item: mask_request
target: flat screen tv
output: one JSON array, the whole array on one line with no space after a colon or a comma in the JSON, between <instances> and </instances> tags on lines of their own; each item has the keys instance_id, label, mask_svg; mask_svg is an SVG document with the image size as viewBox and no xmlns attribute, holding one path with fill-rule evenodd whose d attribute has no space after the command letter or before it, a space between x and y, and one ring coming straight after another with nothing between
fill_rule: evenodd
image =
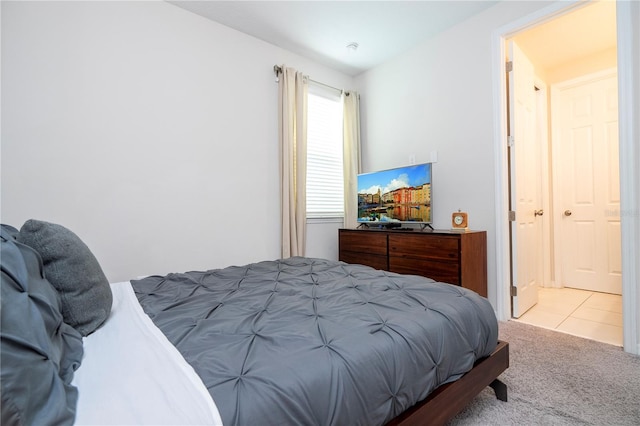
<instances>
[{"instance_id":1,"label":"flat screen tv","mask_svg":"<svg viewBox=\"0 0 640 426\"><path fill-rule=\"evenodd\" d=\"M357 175L358 203L358 223L362 225L386 227L392 228L408 224L418 224L431 228L432 218L432 163L426 163L361 174Z\"/></svg>"}]
</instances>

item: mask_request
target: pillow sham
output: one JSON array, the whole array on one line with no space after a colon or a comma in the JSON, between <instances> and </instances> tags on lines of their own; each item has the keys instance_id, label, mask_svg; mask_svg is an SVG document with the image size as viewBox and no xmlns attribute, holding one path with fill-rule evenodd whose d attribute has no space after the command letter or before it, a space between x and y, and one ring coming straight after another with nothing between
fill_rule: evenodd
<instances>
[{"instance_id":1,"label":"pillow sham","mask_svg":"<svg viewBox=\"0 0 640 426\"><path fill-rule=\"evenodd\" d=\"M112 306L112 295L110 285L97 260L85 243L75 233L60 225L32 219L24 223L18 234L18 241L31 247L39 253L43 261L45 275L49 281L60 293L62 304L62 313L65 321L77 330L84 336L88 335L101 326L108 317Z\"/></svg>"},{"instance_id":2,"label":"pillow sham","mask_svg":"<svg viewBox=\"0 0 640 426\"><path fill-rule=\"evenodd\" d=\"M6 240L16 241L18 236L19 232L15 227L8 225L4 224L0 224L0 226L2 230L2 237Z\"/></svg>"},{"instance_id":3,"label":"pillow sham","mask_svg":"<svg viewBox=\"0 0 640 426\"><path fill-rule=\"evenodd\" d=\"M59 292L44 278L42 262L37 252L31 248L16 241L10 228L2 225L0 243L1 268L0 369L1 403L0 425L42 425L46 424L69 425L74 423L78 394L77 389L71 385L74 372L79 366L83 357L82 337L79 332L63 322Z\"/></svg>"}]
</instances>

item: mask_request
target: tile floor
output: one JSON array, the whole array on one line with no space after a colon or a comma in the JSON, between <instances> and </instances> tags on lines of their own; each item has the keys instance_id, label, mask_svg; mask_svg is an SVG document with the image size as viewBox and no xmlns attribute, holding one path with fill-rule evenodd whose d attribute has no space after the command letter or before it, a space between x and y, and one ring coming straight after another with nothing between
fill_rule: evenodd
<instances>
[{"instance_id":1,"label":"tile floor","mask_svg":"<svg viewBox=\"0 0 640 426\"><path fill-rule=\"evenodd\" d=\"M622 346L623 335L622 320L622 299L620 295L587 291L570 288L540 288L538 293L539 299L538 303L517 320L521 322L570 334L615 345Z\"/></svg>"}]
</instances>

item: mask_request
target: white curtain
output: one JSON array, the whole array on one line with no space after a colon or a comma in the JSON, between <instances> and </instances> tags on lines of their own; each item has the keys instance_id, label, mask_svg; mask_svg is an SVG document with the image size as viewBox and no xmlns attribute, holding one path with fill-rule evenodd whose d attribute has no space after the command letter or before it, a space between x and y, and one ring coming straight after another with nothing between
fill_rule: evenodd
<instances>
[{"instance_id":1,"label":"white curtain","mask_svg":"<svg viewBox=\"0 0 640 426\"><path fill-rule=\"evenodd\" d=\"M343 92L343 113L344 117L343 132L343 150L344 178L344 228L353 228L357 227L357 175L361 170L360 141L360 128L359 97L358 92Z\"/></svg>"},{"instance_id":2,"label":"white curtain","mask_svg":"<svg viewBox=\"0 0 640 426\"><path fill-rule=\"evenodd\" d=\"M306 169L307 147L307 103L308 77L292 68L282 66L278 82L279 94L278 98L279 120L280 166L281 194L281 255L283 259L293 256L304 256L306 240Z\"/></svg>"}]
</instances>

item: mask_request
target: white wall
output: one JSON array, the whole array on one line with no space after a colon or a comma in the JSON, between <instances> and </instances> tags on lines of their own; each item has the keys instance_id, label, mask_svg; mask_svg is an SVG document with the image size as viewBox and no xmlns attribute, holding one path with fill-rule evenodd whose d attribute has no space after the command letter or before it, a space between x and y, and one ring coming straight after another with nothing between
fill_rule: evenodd
<instances>
[{"instance_id":1,"label":"white wall","mask_svg":"<svg viewBox=\"0 0 640 426\"><path fill-rule=\"evenodd\" d=\"M165 2L2 2L2 166L1 221L19 227L29 217L59 223L75 231L96 254L111 282L146 274L211 268L280 257L277 121L277 87L272 66L284 63L332 86L350 88L353 79L279 48L210 21Z\"/></svg>"},{"instance_id":2,"label":"white wall","mask_svg":"<svg viewBox=\"0 0 640 426\"><path fill-rule=\"evenodd\" d=\"M488 298L496 308L495 171L492 77L492 32L504 24L546 6L547 2L501 2L496 5L407 52L401 56L357 77L357 86L361 93L363 148L363 167L366 171L408 164L410 155L415 154L416 162L430 162L431 152L436 151L439 158L433 169L434 228L449 229L451 213L460 209L469 213L469 220L471 229L486 230L488 239Z\"/></svg>"}]
</instances>

